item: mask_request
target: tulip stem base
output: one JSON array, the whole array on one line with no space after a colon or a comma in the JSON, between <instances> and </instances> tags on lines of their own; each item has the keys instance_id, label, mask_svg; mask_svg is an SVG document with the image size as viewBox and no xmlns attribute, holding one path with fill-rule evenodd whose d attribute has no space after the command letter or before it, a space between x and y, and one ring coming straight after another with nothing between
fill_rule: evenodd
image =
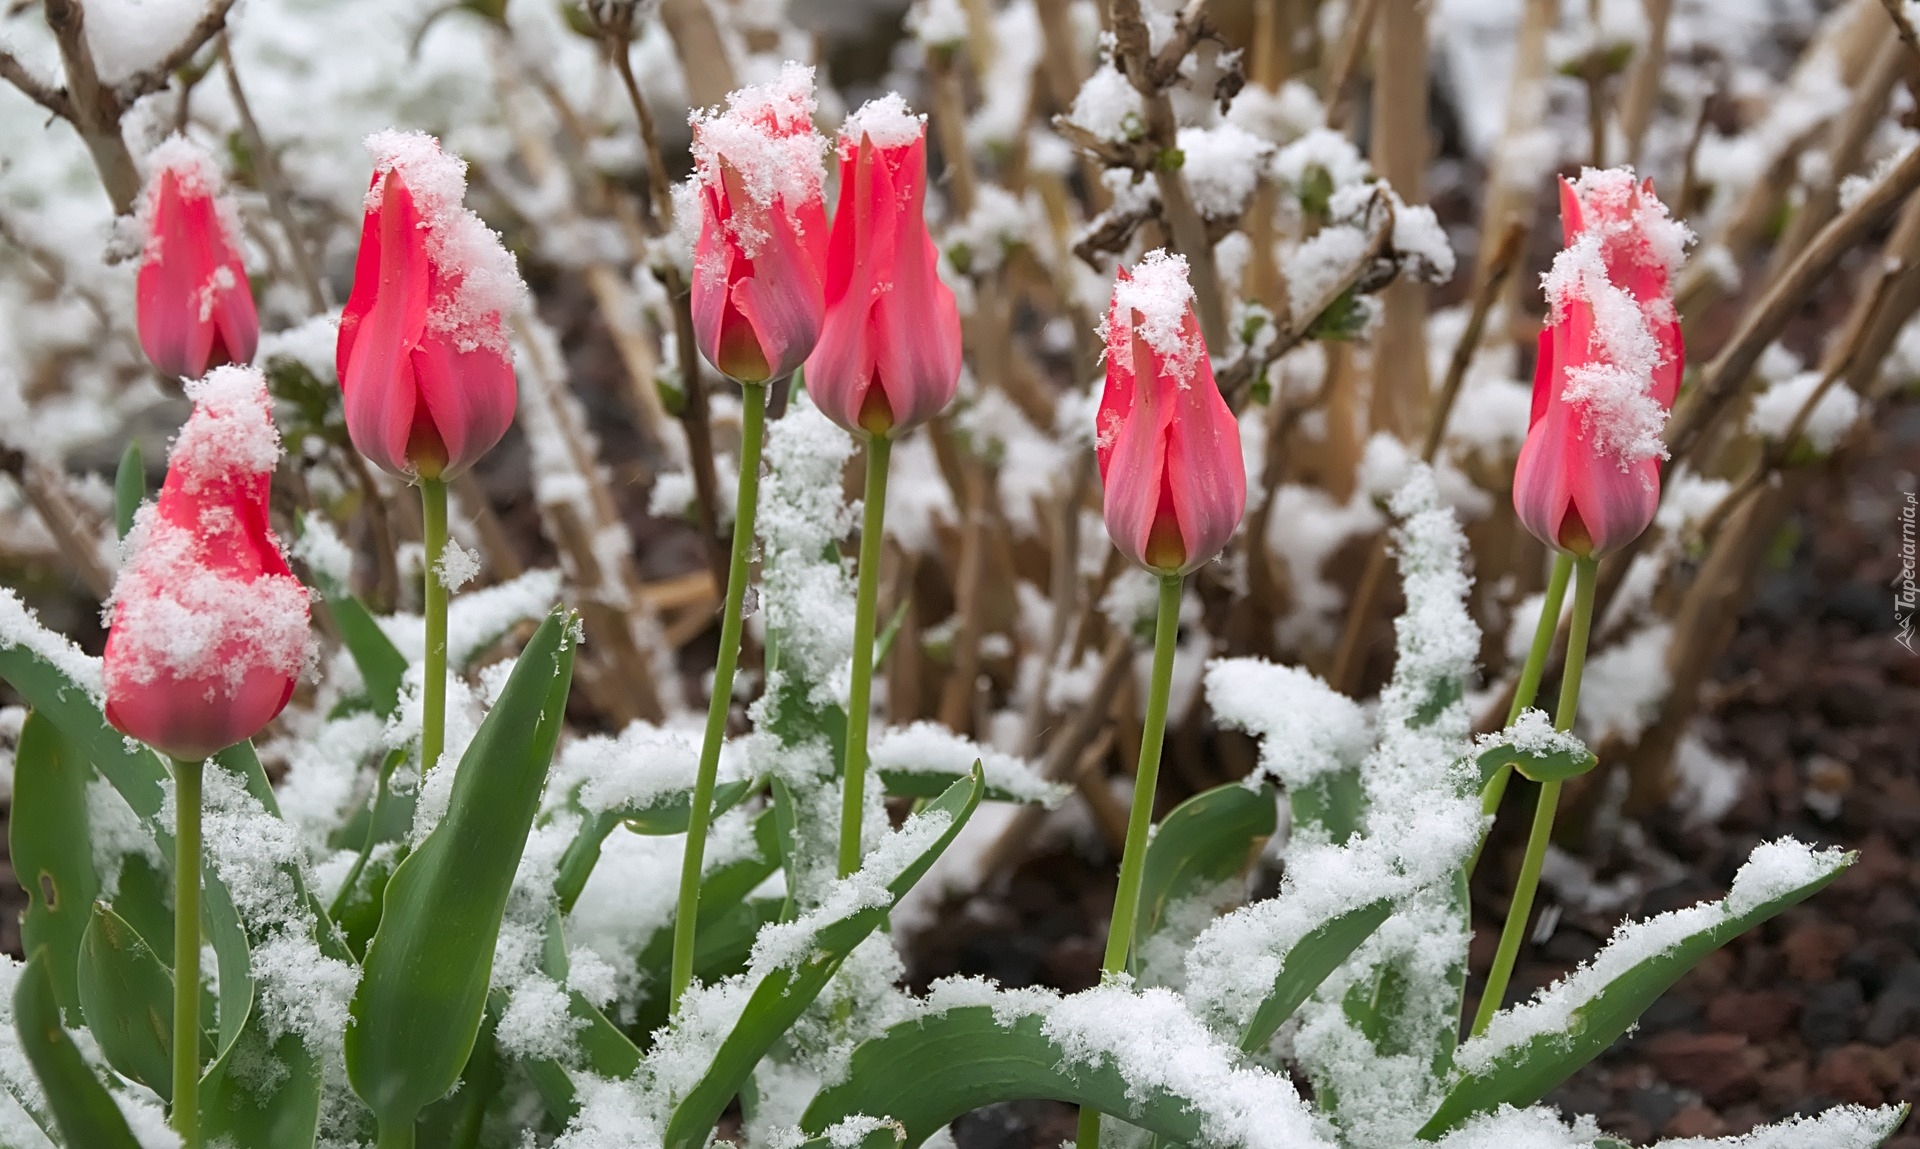
<instances>
[{"instance_id":1,"label":"tulip stem base","mask_svg":"<svg viewBox=\"0 0 1920 1149\"><path fill-rule=\"evenodd\" d=\"M1152 670L1144 715L1138 762L1117 889L1102 966L1104 981L1126 970L1133 936L1163 744L1173 665L1177 642L1183 576L1163 573L1160 578ZM1098 1149L1100 1111L1084 1105L1080 1112L1077 1141L1078 1149Z\"/></svg>"},{"instance_id":2,"label":"tulip stem base","mask_svg":"<svg viewBox=\"0 0 1920 1149\"><path fill-rule=\"evenodd\" d=\"M866 450L866 470L852 656L852 672L848 708L838 864L838 874L844 878L858 869L861 861L865 786L868 763L868 736L878 591L891 440L878 435L870 437Z\"/></svg>"},{"instance_id":3,"label":"tulip stem base","mask_svg":"<svg viewBox=\"0 0 1920 1149\"><path fill-rule=\"evenodd\" d=\"M749 580L768 391L777 384L744 384L739 477L721 634L706 725L690 808L675 919L669 990L670 1017L691 980L701 878L720 753L728 720L741 641L744 598Z\"/></svg>"},{"instance_id":4,"label":"tulip stem base","mask_svg":"<svg viewBox=\"0 0 1920 1149\"><path fill-rule=\"evenodd\" d=\"M424 588L423 601L426 634L420 766L423 775L437 766L444 747L446 697L448 592L442 574L442 562L448 538L447 487L443 480L423 478L420 482L424 530Z\"/></svg>"},{"instance_id":5,"label":"tulip stem base","mask_svg":"<svg viewBox=\"0 0 1920 1149\"><path fill-rule=\"evenodd\" d=\"M201 878L202 864L201 803L202 761L175 759L174 768L176 818L174 871L175 881L174 978L172 1042L172 1104L170 1125L180 1136L185 1149L199 1149L198 1099L200 1035Z\"/></svg>"},{"instance_id":6,"label":"tulip stem base","mask_svg":"<svg viewBox=\"0 0 1920 1149\"><path fill-rule=\"evenodd\" d=\"M1529 919L1552 829L1562 781L1555 779L1541 783L1529 839L1493 964L1471 1028L1473 1036L1483 1032L1501 1005ZM1573 560L1576 588L1568 647L1554 727L1563 732L1571 729L1576 715L1596 592L1596 559L1584 558Z\"/></svg>"},{"instance_id":7,"label":"tulip stem base","mask_svg":"<svg viewBox=\"0 0 1920 1149\"><path fill-rule=\"evenodd\" d=\"M1573 556L1557 551L1527 658L1516 686L1505 725L1511 726L1534 702L1557 629L1565 594L1573 569ZM1487 783L1482 794L1483 818L1496 815L1513 770L1510 765L1502 765ZM1480 852L1478 847L1466 870L1470 876L1477 864Z\"/></svg>"}]
</instances>

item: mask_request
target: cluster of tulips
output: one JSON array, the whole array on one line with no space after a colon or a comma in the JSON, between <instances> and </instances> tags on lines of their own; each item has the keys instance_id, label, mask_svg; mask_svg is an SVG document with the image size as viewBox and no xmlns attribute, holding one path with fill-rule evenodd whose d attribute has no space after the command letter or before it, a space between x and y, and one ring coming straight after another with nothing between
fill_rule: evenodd
<instances>
[{"instance_id":1,"label":"cluster of tulips","mask_svg":"<svg viewBox=\"0 0 1920 1149\"><path fill-rule=\"evenodd\" d=\"M828 223L826 142L815 129L811 71L792 64L777 82L736 93L725 108L694 116L695 191L701 214L690 274L695 335L706 360L743 389L741 471L719 651L685 842L670 991L677 1002L691 981L700 880L740 646L768 392L801 378L811 403L864 446L866 471L838 857L842 877L859 868L881 539L890 445L949 406L961 375L961 318L925 223L926 122L891 95L849 115L838 135L838 204ZM286 706L309 659L308 602L268 522L269 483L281 452L263 376L251 367L259 325L213 161L182 140L156 150L142 211L149 233L138 281L139 337L156 368L184 379L195 409L173 444L164 488L136 522L114 596L104 664L108 720L172 759L176 791L175 1033L198 1027L201 760L262 730ZM423 134L381 133L368 141L375 160L351 298L339 325L338 372L351 441L369 460L420 489L426 538L426 664L417 762L423 773L443 764L447 662L446 486L499 441L515 415L515 377L505 321L524 290L500 240L463 206L463 165ZM1632 173L1606 170L1561 187L1567 246L1547 281L1552 316L1541 337L1531 423L1512 486L1520 521L1558 556L1512 718L1531 707L1570 581L1576 597L1556 728L1572 727L1598 562L1648 527L1659 499L1660 427L1678 389L1683 355L1669 285L1687 236ZM1181 256L1156 250L1118 273L1104 329L1106 379L1093 430L1108 530L1118 551L1159 578L1160 593L1144 730L1104 968L1112 976L1126 969L1153 807L1184 576L1220 555L1238 528L1248 495L1238 427L1216 384ZM1545 779L1521 877L1475 1031L1499 1008L1537 882L1560 780ZM195 1097L202 1066L196 1042L174 1044L172 1124L190 1148L198 1144ZM1100 1114L1086 1109L1078 1144L1094 1149ZM1506 767L1485 792L1490 815L1506 782Z\"/></svg>"}]
</instances>

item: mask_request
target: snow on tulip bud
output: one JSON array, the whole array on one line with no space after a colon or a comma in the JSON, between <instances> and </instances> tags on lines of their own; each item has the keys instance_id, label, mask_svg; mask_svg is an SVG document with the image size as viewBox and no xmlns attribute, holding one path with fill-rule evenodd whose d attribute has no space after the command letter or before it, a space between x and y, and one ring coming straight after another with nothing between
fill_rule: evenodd
<instances>
[{"instance_id":1,"label":"snow on tulip bud","mask_svg":"<svg viewBox=\"0 0 1920 1149\"><path fill-rule=\"evenodd\" d=\"M1146 567L1164 573L1187 573L1215 557L1232 537L1246 505L1246 482L1238 426L1217 387L1194 310L1185 257L1154 251L1116 279L1110 312L1101 330L1106 346L1107 377L1096 418L1096 453L1104 489L1104 516L1110 535L1121 553Z\"/></svg>"},{"instance_id":2,"label":"snow on tulip bud","mask_svg":"<svg viewBox=\"0 0 1920 1149\"><path fill-rule=\"evenodd\" d=\"M698 202L699 228L692 269L691 308L696 341L703 355L727 377L749 384L783 378L804 363L820 335L824 304L823 272L828 236L823 194L825 141L812 124L815 101L812 68L788 61L776 81L731 92L725 109L692 114L694 172L688 185Z\"/></svg>"},{"instance_id":3,"label":"snow on tulip bud","mask_svg":"<svg viewBox=\"0 0 1920 1149\"><path fill-rule=\"evenodd\" d=\"M271 476L281 452L263 376L255 368L227 366L186 385L195 407L171 448L168 473L156 502L142 507L126 540L124 561L108 606L111 622L103 662L107 717L114 727L176 758L198 760L256 734L285 707L305 662L309 635L309 594L291 573L267 519Z\"/></svg>"},{"instance_id":4,"label":"snow on tulip bud","mask_svg":"<svg viewBox=\"0 0 1920 1149\"><path fill-rule=\"evenodd\" d=\"M385 470L401 477L440 479L458 476L498 442L513 419L517 390L503 317L519 306L526 292L513 259L494 232L464 206L466 162L443 153L436 139L423 133L388 130L371 135L365 143L375 160L352 291L340 322L336 361L349 433L358 451Z\"/></svg>"},{"instance_id":5,"label":"snow on tulip bud","mask_svg":"<svg viewBox=\"0 0 1920 1149\"><path fill-rule=\"evenodd\" d=\"M138 205L137 220L145 237L136 284L136 322L141 346L156 368L172 377L197 378L221 364L251 362L257 346L259 327L254 300L236 244L240 231L237 212L223 193L222 175L210 154L177 134L156 147L147 159L151 172Z\"/></svg>"},{"instance_id":6,"label":"snow on tulip bud","mask_svg":"<svg viewBox=\"0 0 1920 1149\"><path fill-rule=\"evenodd\" d=\"M1540 337L1529 429L1516 465L1512 500L1526 530L1555 549L1585 557L1601 557L1631 542L1651 523L1660 498L1660 463L1668 456L1660 435L1681 383L1683 340L1669 285L1692 235L1656 197L1650 181L1638 182L1629 169L1584 170L1577 182L1560 181L1565 247L1542 280L1552 311Z\"/></svg>"},{"instance_id":7,"label":"snow on tulip bud","mask_svg":"<svg viewBox=\"0 0 1920 1149\"><path fill-rule=\"evenodd\" d=\"M911 114L897 93L867 103L845 121L839 137L840 191L827 254L826 315L819 343L807 361L807 391L821 411L848 431L893 437L931 418L953 400L961 367L960 317L952 290L937 277L938 253L925 225L925 117Z\"/></svg>"}]
</instances>

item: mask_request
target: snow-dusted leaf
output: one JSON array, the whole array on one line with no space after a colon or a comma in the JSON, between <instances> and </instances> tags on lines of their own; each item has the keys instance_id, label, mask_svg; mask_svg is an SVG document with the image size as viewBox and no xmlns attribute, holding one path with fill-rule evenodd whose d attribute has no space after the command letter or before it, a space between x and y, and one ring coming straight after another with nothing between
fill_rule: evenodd
<instances>
[{"instance_id":1,"label":"snow-dusted leaf","mask_svg":"<svg viewBox=\"0 0 1920 1149\"><path fill-rule=\"evenodd\" d=\"M1543 711L1527 708L1515 722L1499 732L1482 736L1475 743L1476 763L1483 788L1502 768L1511 767L1534 782L1563 780L1584 774L1596 764L1596 757L1579 738L1571 733L1556 730Z\"/></svg>"},{"instance_id":2,"label":"snow-dusted leaf","mask_svg":"<svg viewBox=\"0 0 1920 1149\"><path fill-rule=\"evenodd\" d=\"M142 453L137 437L130 437L117 467L114 486L115 506L115 524L117 537L124 539L131 529L135 513L146 497L146 478Z\"/></svg>"},{"instance_id":3,"label":"snow-dusted leaf","mask_svg":"<svg viewBox=\"0 0 1920 1149\"><path fill-rule=\"evenodd\" d=\"M259 1040L255 1054L285 1068L285 1074L269 1091L257 1092L237 1074L228 1072L228 1058L208 1070L200 1089L202 1136L207 1144L255 1145L289 1149L311 1149L317 1135L322 1087L320 1066L300 1035L288 1032L269 1048L255 1030L256 1023L250 1021L249 1034L242 1039L243 1050L249 1041Z\"/></svg>"},{"instance_id":4,"label":"snow-dusted leaf","mask_svg":"<svg viewBox=\"0 0 1920 1149\"><path fill-rule=\"evenodd\" d=\"M1176 904L1195 897L1207 898L1222 885L1243 873L1259 843L1275 831L1277 817L1273 792L1264 785L1249 787L1236 782L1218 786L1189 798L1171 810L1155 830L1144 859L1131 962L1138 977L1143 950L1158 930L1169 925L1169 912ZM1200 927L1196 925L1184 940L1190 940Z\"/></svg>"},{"instance_id":5,"label":"snow-dusted leaf","mask_svg":"<svg viewBox=\"0 0 1920 1149\"><path fill-rule=\"evenodd\" d=\"M171 1101L172 1001L173 979L165 963L132 927L101 903L96 903L82 943L77 969L77 983L82 1013L103 1057L117 1072L150 1088L165 1101ZM197 1031L192 1038L204 1046Z\"/></svg>"},{"instance_id":6,"label":"snow-dusted leaf","mask_svg":"<svg viewBox=\"0 0 1920 1149\"><path fill-rule=\"evenodd\" d=\"M1836 878L1854 859L1838 850L1816 851L1790 838L1759 845L1736 876L1726 899L1674 911L1623 926L1592 961L1529 1002L1498 1013L1483 1033L1460 1046L1454 1059L1459 1075L1420 1135L1430 1138L1445 1132L1470 1115L1506 1104L1523 1107L1536 1101L1627 1032L1650 1004L1704 957L1738 935L1808 897Z\"/></svg>"},{"instance_id":7,"label":"snow-dusted leaf","mask_svg":"<svg viewBox=\"0 0 1920 1149\"><path fill-rule=\"evenodd\" d=\"M624 804L610 809L588 813L560 861L554 887L562 912L569 912L587 883L607 836L623 824L631 832L650 835L686 834L691 806L691 794L684 789L656 794L644 805ZM742 779L720 783L714 790L712 812L714 818L736 806L755 789L754 780Z\"/></svg>"},{"instance_id":8,"label":"snow-dusted leaf","mask_svg":"<svg viewBox=\"0 0 1920 1149\"><path fill-rule=\"evenodd\" d=\"M328 610L362 678L367 702L376 714L389 718L398 708L401 688L408 666L406 659L381 629L372 614L358 597L342 589L330 589L322 582L322 594Z\"/></svg>"},{"instance_id":9,"label":"snow-dusted leaf","mask_svg":"<svg viewBox=\"0 0 1920 1149\"><path fill-rule=\"evenodd\" d=\"M1746 1133L1719 1137L1676 1138L1659 1141L1653 1149L1876 1149L1899 1129L1911 1108L1910 1104L1869 1108L1857 1105L1840 1105L1809 1116L1795 1117L1776 1123L1758 1127Z\"/></svg>"},{"instance_id":10,"label":"snow-dusted leaf","mask_svg":"<svg viewBox=\"0 0 1920 1149\"><path fill-rule=\"evenodd\" d=\"M100 885L89 832L87 792L93 769L71 741L45 716L32 711L21 728L15 758L9 829L11 862L29 899L21 920L21 941L26 952L47 949L57 999L63 1008L72 1009L78 1004L74 975L78 953Z\"/></svg>"},{"instance_id":11,"label":"snow-dusted leaf","mask_svg":"<svg viewBox=\"0 0 1920 1149\"><path fill-rule=\"evenodd\" d=\"M50 1111L67 1145L99 1149L141 1149L96 1071L88 1064L63 1025L48 965L50 956L44 948L32 954L19 977L13 1000L14 1017L23 1049L45 1094Z\"/></svg>"},{"instance_id":12,"label":"snow-dusted leaf","mask_svg":"<svg viewBox=\"0 0 1920 1149\"><path fill-rule=\"evenodd\" d=\"M1382 898L1339 914L1310 930L1281 957L1280 969L1267 996L1263 998L1241 1036L1241 1048L1251 1051L1264 1046L1274 1033L1341 963L1383 923L1392 911L1392 899Z\"/></svg>"},{"instance_id":13,"label":"snow-dusted leaf","mask_svg":"<svg viewBox=\"0 0 1920 1149\"><path fill-rule=\"evenodd\" d=\"M834 885L819 907L793 921L766 927L756 940L752 965L742 977L689 993L674 1026L655 1048L655 1060L669 1064L706 1053L704 1070L679 1093L667 1129L667 1149L698 1149L706 1143L718 1119L761 1059L825 987L847 956L885 921L889 912L953 840L981 801L985 783L982 769L977 764L970 777L959 781L868 854L860 871ZM722 1031L708 1053L703 1046L715 1028ZM734 1007L739 1013L729 1023L724 1015Z\"/></svg>"}]
</instances>

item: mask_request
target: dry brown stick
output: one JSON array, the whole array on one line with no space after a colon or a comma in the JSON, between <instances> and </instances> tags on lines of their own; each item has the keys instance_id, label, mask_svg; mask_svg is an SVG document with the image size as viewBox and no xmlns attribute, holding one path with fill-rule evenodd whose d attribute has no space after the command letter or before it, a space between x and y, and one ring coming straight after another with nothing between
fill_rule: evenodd
<instances>
[{"instance_id":1,"label":"dry brown stick","mask_svg":"<svg viewBox=\"0 0 1920 1149\"><path fill-rule=\"evenodd\" d=\"M307 296L311 311L316 314L327 311L332 305L324 285L317 273L291 208L291 192L277 157L268 145L254 117L237 73L227 34L223 31L215 38L230 97L234 103L242 134L252 155L270 211L283 233L295 274Z\"/></svg>"},{"instance_id":2,"label":"dry brown stick","mask_svg":"<svg viewBox=\"0 0 1920 1149\"><path fill-rule=\"evenodd\" d=\"M525 570L511 536L493 510L484 488L471 470L452 481L452 491L457 503L457 509L471 520L493 577L503 581L516 577Z\"/></svg>"},{"instance_id":3,"label":"dry brown stick","mask_svg":"<svg viewBox=\"0 0 1920 1149\"><path fill-rule=\"evenodd\" d=\"M965 134L966 112L956 61L957 51L954 45L935 45L927 48L926 57L931 77L932 119L940 144L948 193L955 221L964 220L972 211L977 197L976 178Z\"/></svg>"},{"instance_id":4,"label":"dry brown stick","mask_svg":"<svg viewBox=\"0 0 1920 1149\"><path fill-rule=\"evenodd\" d=\"M1361 0L1351 10L1336 52L1334 66L1326 78L1322 91L1328 127L1343 130L1351 108L1351 90L1365 49L1371 38L1372 28L1382 0Z\"/></svg>"},{"instance_id":5,"label":"dry brown stick","mask_svg":"<svg viewBox=\"0 0 1920 1149\"><path fill-rule=\"evenodd\" d=\"M1046 686L1066 644L1082 584L1079 574L1080 513L1086 487L1092 472L1092 454L1082 450L1069 471L1054 506L1050 572L1052 612L1047 638L1038 661L1041 671L1028 704L1023 724L1022 753L1032 754L1039 744L1048 714Z\"/></svg>"},{"instance_id":6,"label":"dry brown stick","mask_svg":"<svg viewBox=\"0 0 1920 1149\"><path fill-rule=\"evenodd\" d=\"M1675 411L1665 434L1673 467L1683 463L1741 389L1762 353L1846 253L1856 248L1920 183L1920 148L1914 148L1869 191L1827 225L1788 268L1771 283L1759 301L1743 313L1741 324L1720 353L1707 364L1688 398Z\"/></svg>"},{"instance_id":7,"label":"dry brown stick","mask_svg":"<svg viewBox=\"0 0 1920 1149\"><path fill-rule=\"evenodd\" d=\"M712 13L705 0L662 0L659 17L674 42L693 104L700 107L717 106L738 84L732 63Z\"/></svg>"},{"instance_id":8,"label":"dry brown stick","mask_svg":"<svg viewBox=\"0 0 1920 1149\"><path fill-rule=\"evenodd\" d=\"M1407 204L1420 203L1422 178L1429 157L1426 10L1420 0L1384 0L1378 25L1378 55L1371 106L1371 152L1375 170ZM1381 323L1372 340L1368 431L1385 431L1404 441L1420 420L1430 398L1426 347L1427 287L1413 278L1401 277L1380 291Z\"/></svg>"},{"instance_id":9,"label":"dry brown stick","mask_svg":"<svg viewBox=\"0 0 1920 1149\"><path fill-rule=\"evenodd\" d=\"M961 616L961 624L953 640L953 666L940 696L939 719L949 728L963 731L969 728L979 667L979 650L984 621L983 584L986 554L987 503L991 493L992 477L988 465L969 448L963 446L960 459L964 488L961 550L955 581L956 608Z\"/></svg>"},{"instance_id":10,"label":"dry brown stick","mask_svg":"<svg viewBox=\"0 0 1920 1149\"><path fill-rule=\"evenodd\" d=\"M1106 725L1108 710L1133 668L1133 639L1126 633L1116 629L1108 639L1092 691L1073 718L1051 741L1041 773L1050 780L1063 781L1071 777L1070 771ZM1018 811L1000 836L983 854L982 873L989 878L1012 868L1024 857L1047 813L1031 806Z\"/></svg>"},{"instance_id":11,"label":"dry brown stick","mask_svg":"<svg viewBox=\"0 0 1920 1149\"><path fill-rule=\"evenodd\" d=\"M1869 139L1883 118L1895 84L1908 62L1904 48L1895 40L1885 42L1855 86L1847 110L1830 123L1824 148L1826 174L1810 188L1769 258L1769 268L1773 271L1786 267L1839 208L1841 183L1861 165Z\"/></svg>"},{"instance_id":12,"label":"dry brown stick","mask_svg":"<svg viewBox=\"0 0 1920 1149\"><path fill-rule=\"evenodd\" d=\"M1129 811L1114 795L1101 766L1114 747L1116 736L1112 727L1106 727L1079 758L1073 773L1074 786L1092 815L1095 827L1109 850L1116 855L1123 850Z\"/></svg>"},{"instance_id":13,"label":"dry brown stick","mask_svg":"<svg viewBox=\"0 0 1920 1149\"><path fill-rule=\"evenodd\" d=\"M1920 37L1916 37L1916 32L1912 22L1908 19L1901 0L1880 0L1895 25L1897 35L1911 58L1908 66L1903 72L1903 79L1916 107L1920 109Z\"/></svg>"},{"instance_id":14,"label":"dry brown stick","mask_svg":"<svg viewBox=\"0 0 1920 1149\"><path fill-rule=\"evenodd\" d=\"M1667 34L1674 0L1644 0L1649 35L1634 59L1617 112L1620 130L1625 143L1627 163L1638 163L1646 131L1651 121L1655 104L1661 92L1661 81L1666 61Z\"/></svg>"},{"instance_id":15,"label":"dry brown stick","mask_svg":"<svg viewBox=\"0 0 1920 1149\"><path fill-rule=\"evenodd\" d=\"M1499 240L1487 276L1476 297L1466 325L1450 359L1448 371L1421 446L1421 461L1432 464L1444 439L1447 422L1485 328L1486 321L1518 259L1527 229L1519 220L1513 220ZM1353 680L1360 668L1359 649L1385 576L1388 553L1384 535L1375 539L1368 561L1351 603L1330 674L1330 684L1340 693L1352 693L1358 686Z\"/></svg>"},{"instance_id":16,"label":"dry brown stick","mask_svg":"<svg viewBox=\"0 0 1920 1149\"><path fill-rule=\"evenodd\" d=\"M68 117L88 150L117 215L131 214L142 186L138 169L120 131L121 109L110 88L100 80L84 30L85 13L78 0L44 0L43 13L56 38L67 79L65 92Z\"/></svg>"},{"instance_id":17,"label":"dry brown stick","mask_svg":"<svg viewBox=\"0 0 1920 1149\"><path fill-rule=\"evenodd\" d=\"M1114 36L1116 61L1142 99L1145 137L1158 152L1152 170L1172 248L1187 258L1200 326L1209 347L1227 347L1227 310L1211 243L1205 224L1189 195L1179 166L1175 161L1178 126L1166 89L1179 78L1179 62L1203 28L1204 0L1189 3L1177 20L1171 41L1157 57L1151 51L1150 37L1138 0L1110 0L1109 14Z\"/></svg>"},{"instance_id":18,"label":"dry brown stick","mask_svg":"<svg viewBox=\"0 0 1920 1149\"><path fill-rule=\"evenodd\" d=\"M4 49L0 49L0 79L4 79L18 90L51 113L64 119L72 119L71 103L65 90L48 85L37 77L15 55Z\"/></svg>"},{"instance_id":19,"label":"dry brown stick","mask_svg":"<svg viewBox=\"0 0 1920 1149\"><path fill-rule=\"evenodd\" d=\"M114 575L102 556L100 535L85 524L80 508L66 491L64 473L9 447L0 447L0 470L12 477L42 522L87 592L104 603L112 590Z\"/></svg>"}]
</instances>

